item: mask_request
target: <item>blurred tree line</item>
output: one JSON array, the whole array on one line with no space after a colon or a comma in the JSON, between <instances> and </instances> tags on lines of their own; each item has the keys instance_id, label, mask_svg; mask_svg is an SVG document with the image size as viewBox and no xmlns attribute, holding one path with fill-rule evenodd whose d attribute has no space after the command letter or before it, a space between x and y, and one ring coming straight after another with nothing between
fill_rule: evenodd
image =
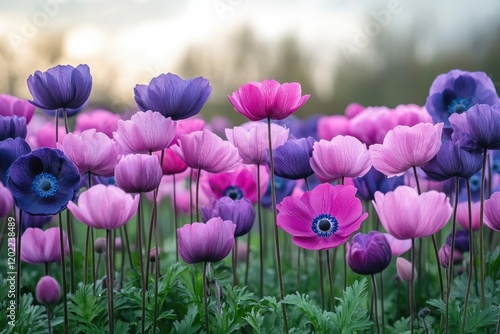
<instances>
[{"instance_id":1,"label":"blurred tree line","mask_svg":"<svg viewBox=\"0 0 500 334\"><path fill-rule=\"evenodd\" d=\"M245 120L236 114L227 100L227 95L232 93L240 85L252 80L275 79L281 82L298 81L302 86L303 93L311 94L311 98L296 116L305 117L314 114L338 114L343 112L348 103L357 102L366 106L381 105L393 107L399 104L412 103L423 105L432 82L437 75L455 68L473 71L484 71L500 86L500 24L486 36L480 31L472 40L472 44L455 47L452 51L435 54L428 60L419 56L419 41L426 36L419 28L400 38L387 28L370 40L370 44L348 62L342 56L338 57L332 73L325 73L335 85L330 94L318 93L318 85L311 73L317 70L313 52L323 52L319 50L311 51L302 47L299 41L292 34L277 42L263 42L247 27L234 32L229 39L208 44L192 45L176 68L164 69L185 77L203 76L210 79L213 90L212 97L201 113L207 120L216 115L228 116L237 123ZM26 95L25 63L36 60L42 70L59 63L63 56L62 39L57 33L50 33L39 39L32 54L19 54L11 50L6 40L0 38L0 92L21 96ZM92 104L118 112L136 108L131 91L118 92L113 88L119 79L119 68L110 68L105 81L94 82Z\"/></svg>"}]
</instances>

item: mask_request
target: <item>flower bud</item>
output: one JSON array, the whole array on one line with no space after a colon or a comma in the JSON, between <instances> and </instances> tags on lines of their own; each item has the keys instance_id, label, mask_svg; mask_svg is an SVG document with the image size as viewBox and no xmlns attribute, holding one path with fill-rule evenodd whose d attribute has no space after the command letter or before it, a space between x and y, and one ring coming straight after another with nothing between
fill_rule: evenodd
<instances>
[{"instance_id":1,"label":"flower bud","mask_svg":"<svg viewBox=\"0 0 500 334\"><path fill-rule=\"evenodd\" d=\"M100 237L101 238L97 238L94 243L94 248L95 252L99 254L103 254L105 252L106 248L106 241L104 238Z\"/></svg>"},{"instance_id":2,"label":"flower bud","mask_svg":"<svg viewBox=\"0 0 500 334\"><path fill-rule=\"evenodd\" d=\"M412 264L407 260L401 257L396 258L396 263L397 271L398 275L401 280L407 283L411 282L412 270ZM417 273L415 269L413 271L413 280L415 280L417 276Z\"/></svg>"},{"instance_id":3,"label":"flower bud","mask_svg":"<svg viewBox=\"0 0 500 334\"><path fill-rule=\"evenodd\" d=\"M50 305L55 303L59 300L61 295L59 283L51 276L43 276L38 282L36 286L35 293L36 299L42 304Z\"/></svg>"}]
</instances>

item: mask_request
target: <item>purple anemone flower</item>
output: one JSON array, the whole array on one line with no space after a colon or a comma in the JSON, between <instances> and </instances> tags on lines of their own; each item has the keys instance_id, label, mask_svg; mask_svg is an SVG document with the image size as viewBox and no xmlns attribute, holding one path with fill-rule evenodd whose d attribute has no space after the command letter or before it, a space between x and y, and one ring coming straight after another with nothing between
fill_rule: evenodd
<instances>
[{"instance_id":1,"label":"purple anemone flower","mask_svg":"<svg viewBox=\"0 0 500 334\"><path fill-rule=\"evenodd\" d=\"M280 177L296 180L306 178L312 175L314 172L311 167L310 160L313 150L314 139L311 137L306 138L290 139L280 146L273 150L274 162L274 174Z\"/></svg>"},{"instance_id":2,"label":"purple anemone flower","mask_svg":"<svg viewBox=\"0 0 500 334\"><path fill-rule=\"evenodd\" d=\"M256 214L252 204L249 200L245 198L234 200L229 197L225 196L214 202L211 207L206 207L202 208L202 217L204 222L206 222L212 218L219 217L223 220L229 220L236 224L235 237L243 236L249 232L253 226Z\"/></svg>"},{"instance_id":3,"label":"purple anemone flower","mask_svg":"<svg viewBox=\"0 0 500 334\"><path fill-rule=\"evenodd\" d=\"M358 189L358 194L363 200L370 201L374 199L375 192L379 191L384 194L390 191L394 191L397 187L404 184L404 176L394 177L389 178L384 174L372 167L364 176L353 179L354 186Z\"/></svg>"},{"instance_id":4,"label":"purple anemone flower","mask_svg":"<svg viewBox=\"0 0 500 334\"><path fill-rule=\"evenodd\" d=\"M30 152L31 152L31 148L25 140L19 137L15 138L16 139L9 138L0 142L0 181L7 185L7 181L10 168L12 164L17 158Z\"/></svg>"},{"instance_id":5,"label":"purple anemone flower","mask_svg":"<svg viewBox=\"0 0 500 334\"><path fill-rule=\"evenodd\" d=\"M348 245L347 257L346 259L349 266L354 272L363 275L372 275L383 271L390 264L392 256L391 248L384 234L377 231L372 231L367 234L357 233Z\"/></svg>"},{"instance_id":6,"label":"purple anemone flower","mask_svg":"<svg viewBox=\"0 0 500 334\"><path fill-rule=\"evenodd\" d=\"M25 139L27 134L27 126L25 117L11 116L4 116L0 115L0 142L8 138L15 138L20 137Z\"/></svg>"}]
</instances>

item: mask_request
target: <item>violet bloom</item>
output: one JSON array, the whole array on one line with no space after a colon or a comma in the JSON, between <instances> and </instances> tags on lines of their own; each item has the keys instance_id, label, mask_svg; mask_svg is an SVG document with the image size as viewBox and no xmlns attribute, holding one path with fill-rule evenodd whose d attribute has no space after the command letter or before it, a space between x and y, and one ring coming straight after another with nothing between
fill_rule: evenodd
<instances>
[{"instance_id":1,"label":"violet bloom","mask_svg":"<svg viewBox=\"0 0 500 334\"><path fill-rule=\"evenodd\" d=\"M285 197L292 195L293 192L297 184L297 181L283 178L275 176L275 187L276 203L280 203ZM271 208L272 204L272 193L271 189L272 183L268 182L267 189L264 194L261 201L262 206L267 208Z\"/></svg>"},{"instance_id":2,"label":"violet bloom","mask_svg":"<svg viewBox=\"0 0 500 334\"><path fill-rule=\"evenodd\" d=\"M77 205L71 201L68 205L68 210L81 222L93 228L111 230L119 228L131 219L138 209L139 196L133 197L114 185L107 186L101 185L95 185L80 194Z\"/></svg>"},{"instance_id":3,"label":"violet bloom","mask_svg":"<svg viewBox=\"0 0 500 334\"><path fill-rule=\"evenodd\" d=\"M274 80L263 80L262 83L253 81L240 86L238 90L228 97L230 103L232 104L236 111L252 121L259 121L265 119L281 120L289 116L297 110L307 101L310 96L309 94L302 96L301 87L299 83L294 82L281 84Z\"/></svg>"},{"instance_id":4,"label":"violet bloom","mask_svg":"<svg viewBox=\"0 0 500 334\"><path fill-rule=\"evenodd\" d=\"M103 133L99 132L93 129L83 131L79 136L69 132L63 139L60 148L66 155L77 167L81 174L90 173L108 177L113 176L115 167L118 161L119 151L116 142L111 139Z\"/></svg>"},{"instance_id":5,"label":"violet bloom","mask_svg":"<svg viewBox=\"0 0 500 334\"><path fill-rule=\"evenodd\" d=\"M172 145L171 148L188 166L194 169L200 169L212 173L232 172L236 170L241 163L241 159L238 153L238 149L229 142L223 140L209 130L197 131L187 134L181 135L176 145Z\"/></svg>"},{"instance_id":6,"label":"violet bloom","mask_svg":"<svg viewBox=\"0 0 500 334\"><path fill-rule=\"evenodd\" d=\"M390 264L392 255L390 246L383 234L377 231L372 231L367 234L357 233L347 245L347 252L346 259L349 266L353 272L363 275L372 275L383 271Z\"/></svg>"},{"instance_id":7,"label":"violet bloom","mask_svg":"<svg viewBox=\"0 0 500 334\"><path fill-rule=\"evenodd\" d=\"M370 155L365 145L355 137L349 136L338 136L329 141L321 140L313 144L313 151L310 160L311 167L320 181L330 182L347 177L359 177L364 175L371 169L371 164Z\"/></svg>"},{"instance_id":8,"label":"violet bloom","mask_svg":"<svg viewBox=\"0 0 500 334\"><path fill-rule=\"evenodd\" d=\"M161 113L164 117L168 117L174 120L179 120L188 118L198 114L201 109L210 96L212 89L208 80L202 77L198 77L184 80L171 72L166 74L161 74L150 81L149 85L136 85L134 89L134 98L140 110L144 111L151 110Z\"/></svg>"},{"instance_id":9,"label":"violet bloom","mask_svg":"<svg viewBox=\"0 0 500 334\"><path fill-rule=\"evenodd\" d=\"M441 74L435 79L430 88L429 95L426 101L426 107L429 113L432 117L435 123L444 122L446 128L450 127L449 119L450 115L463 113L475 104L485 104L489 105L500 104L500 100L496 91L495 86L490 78L483 72L469 72L456 69L445 74Z\"/></svg>"},{"instance_id":10,"label":"violet bloom","mask_svg":"<svg viewBox=\"0 0 500 334\"><path fill-rule=\"evenodd\" d=\"M37 215L31 215L25 212L23 212L22 217L22 229L23 233L28 228L36 228L41 229L47 224L51 221L53 216L49 215L45 216L44 214L43 216ZM15 211L18 212L18 210Z\"/></svg>"},{"instance_id":11,"label":"violet bloom","mask_svg":"<svg viewBox=\"0 0 500 334\"><path fill-rule=\"evenodd\" d=\"M466 230L469 230L469 218L468 201L463 201L458 203L457 210L456 219L460 226ZM480 224L480 201L476 201L471 203L471 223L472 231L476 231L479 230Z\"/></svg>"},{"instance_id":12,"label":"violet bloom","mask_svg":"<svg viewBox=\"0 0 500 334\"><path fill-rule=\"evenodd\" d=\"M361 201L355 195L357 190L352 186L332 185L325 183L316 187L311 191L307 191L299 198L288 196L278 206L277 225L288 233L293 236L292 241L299 247L311 250L323 250L337 247L346 242L351 234L359 229L362 221L366 220L368 213L362 213Z\"/></svg>"},{"instance_id":13,"label":"violet bloom","mask_svg":"<svg viewBox=\"0 0 500 334\"><path fill-rule=\"evenodd\" d=\"M79 114L76 118L75 127L75 132L82 132L86 130L93 129L99 132L102 132L110 138L114 137L113 136L113 132L118 130L118 120L122 119L119 114L109 111L99 109Z\"/></svg>"},{"instance_id":14,"label":"violet bloom","mask_svg":"<svg viewBox=\"0 0 500 334\"><path fill-rule=\"evenodd\" d=\"M389 178L384 174L372 167L364 176L353 179L354 186L358 189L358 195L364 200L369 201L374 199L375 192L379 191L384 194L395 189L399 186L404 184L404 176L393 177Z\"/></svg>"},{"instance_id":15,"label":"violet bloom","mask_svg":"<svg viewBox=\"0 0 500 334\"><path fill-rule=\"evenodd\" d=\"M231 129L226 129L226 136L231 143L237 148L244 164L260 164L262 165L267 163L267 150L269 149L268 138L268 127L266 123L260 122L254 123L247 123L242 126L238 126ZM272 123L271 126L271 146L274 149L286 142L289 136L289 130L279 125Z\"/></svg>"},{"instance_id":16,"label":"violet bloom","mask_svg":"<svg viewBox=\"0 0 500 334\"><path fill-rule=\"evenodd\" d=\"M55 304L60 299L61 295L60 287L57 281L52 277L47 275L41 277L36 286L35 291L35 295L38 302L42 304L48 305Z\"/></svg>"},{"instance_id":17,"label":"violet bloom","mask_svg":"<svg viewBox=\"0 0 500 334\"><path fill-rule=\"evenodd\" d=\"M491 195L491 197L484 202L484 223L490 228L496 231L500 232L500 192L496 192Z\"/></svg>"},{"instance_id":18,"label":"violet bloom","mask_svg":"<svg viewBox=\"0 0 500 334\"><path fill-rule=\"evenodd\" d=\"M34 215L54 215L65 209L68 202L77 196L80 186L80 175L75 165L58 149L40 148L20 157L11 165L8 180L8 186L11 191L17 205L21 210Z\"/></svg>"},{"instance_id":19,"label":"violet bloom","mask_svg":"<svg viewBox=\"0 0 500 334\"><path fill-rule=\"evenodd\" d=\"M236 229L236 225L227 220L223 221L220 217L209 219L206 223L200 223L196 222L192 224L187 224L182 227L177 229L177 233L179 250L179 256L187 263L191 264L209 262L218 262L225 258L230 252L234 245L234 233Z\"/></svg>"},{"instance_id":20,"label":"violet bloom","mask_svg":"<svg viewBox=\"0 0 500 334\"><path fill-rule=\"evenodd\" d=\"M39 264L56 262L60 262L62 257L61 254L60 231L59 227L53 227L46 230L45 231L38 228L32 228L30 227L25 230L22 236L21 247L21 261L32 264ZM67 255L69 252L69 246L66 233L63 231L64 254Z\"/></svg>"},{"instance_id":21,"label":"violet bloom","mask_svg":"<svg viewBox=\"0 0 500 334\"><path fill-rule=\"evenodd\" d=\"M15 138L16 139L9 138L3 141L0 141L0 182L3 182L7 187L7 181L10 168L12 164L17 158L30 152L31 152L31 148L25 140L19 137Z\"/></svg>"},{"instance_id":22,"label":"violet bloom","mask_svg":"<svg viewBox=\"0 0 500 334\"><path fill-rule=\"evenodd\" d=\"M25 139L27 134L27 126L25 117L11 116L4 116L0 115L0 142L8 138L15 138L20 137Z\"/></svg>"},{"instance_id":23,"label":"violet bloom","mask_svg":"<svg viewBox=\"0 0 500 334\"><path fill-rule=\"evenodd\" d=\"M157 157L162 169L163 175L172 175L181 173L185 171L188 167L183 160L179 158L177 154L169 148L166 148L162 151L157 151L153 153ZM161 159L163 153L163 163Z\"/></svg>"},{"instance_id":24,"label":"violet bloom","mask_svg":"<svg viewBox=\"0 0 500 334\"><path fill-rule=\"evenodd\" d=\"M385 230L393 236L400 240L426 237L432 235L444 227L448 221L452 212L452 208L445 194L434 191L425 192L419 195L416 189L406 186L400 186L393 191L383 194L380 192L375 193L375 199L373 203L375 209Z\"/></svg>"},{"instance_id":25,"label":"violet bloom","mask_svg":"<svg viewBox=\"0 0 500 334\"><path fill-rule=\"evenodd\" d=\"M14 116L23 117L26 119L26 123L29 123L34 113L35 107L26 100L18 98L14 96L6 94L0 94L0 116Z\"/></svg>"},{"instance_id":26,"label":"violet bloom","mask_svg":"<svg viewBox=\"0 0 500 334\"><path fill-rule=\"evenodd\" d=\"M484 104L479 104L471 107L468 111L461 114L454 114L450 116L449 121L453 130L452 139L460 142L461 146L468 150L483 149L491 149L495 150L500 149L500 105L491 106Z\"/></svg>"},{"instance_id":27,"label":"violet bloom","mask_svg":"<svg viewBox=\"0 0 500 334\"><path fill-rule=\"evenodd\" d=\"M455 177L460 177L466 179L468 179L482 169L482 153L479 151L474 151L470 152L465 150L460 146L460 142L446 141L442 143L442 144L436 156L429 161L422 169L426 173L428 177L437 181L443 181Z\"/></svg>"},{"instance_id":28,"label":"violet bloom","mask_svg":"<svg viewBox=\"0 0 500 334\"><path fill-rule=\"evenodd\" d=\"M125 153L150 153L155 151L159 151L170 145L175 135L176 125L170 118L163 117L159 112L147 111L145 112L138 112L133 115L130 120L125 121L121 120L118 121L118 130L113 133L114 138L122 148Z\"/></svg>"},{"instance_id":29,"label":"violet bloom","mask_svg":"<svg viewBox=\"0 0 500 334\"><path fill-rule=\"evenodd\" d=\"M76 109L82 106L87 100L90 95L92 84L92 78L90 74L90 68L86 65L78 65L76 68L69 65L58 65L49 69L45 72L35 71L35 74L29 76L27 80L29 90L33 97L30 103L42 109L54 110L62 108L67 109Z\"/></svg>"},{"instance_id":30,"label":"violet bloom","mask_svg":"<svg viewBox=\"0 0 500 334\"><path fill-rule=\"evenodd\" d=\"M373 144L369 149L371 160L375 168L389 177L402 175L409 169L413 167L420 167L426 165L439 151L441 144L441 138L443 123L439 123L435 125L427 123L421 123L414 126L410 127L400 125L389 131L384 139L383 144Z\"/></svg>"},{"instance_id":31,"label":"violet bloom","mask_svg":"<svg viewBox=\"0 0 500 334\"><path fill-rule=\"evenodd\" d=\"M274 166L274 171L275 175L285 178L295 180L307 178L314 173L310 164L310 159L312 155L314 140L311 136L310 138L290 139L280 146L273 150Z\"/></svg>"},{"instance_id":32,"label":"violet bloom","mask_svg":"<svg viewBox=\"0 0 500 334\"><path fill-rule=\"evenodd\" d=\"M117 185L127 193L139 193L152 191L157 188L160 184L163 173L157 158L155 156L142 154L137 154L135 155L128 155L122 158L115 168L115 180Z\"/></svg>"},{"instance_id":33,"label":"violet bloom","mask_svg":"<svg viewBox=\"0 0 500 334\"><path fill-rule=\"evenodd\" d=\"M457 250L461 253L468 252L470 248L469 239L469 232L466 230L457 230L455 233L455 250ZM452 237L451 233L447 236L446 240L446 244L450 246L451 248L451 241Z\"/></svg>"},{"instance_id":34,"label":"violet bloom","mask_svg":"<svg viewBox=\"0 0 500 334\"><path fill-rule=\"evenodd\" d=\"M205 207L201 209L202 213L202 218L204 222L216 217L220 217L224 221L228 220L233 222L236 226L236 229L234 233L235 237L239 237L248 233L253 226L256 214L252 204L249 200L245 198L234 200L228 197L223 197L213 202L214 203L209 207Z\"/></svg>"},{"instance_id":35,"label":"violet bloom","mask_svg":"<svg viewBox=\"0 0 500 334\"><path fill-rule=\"evenodd\" d=\"M0 182L0 218L1 218L5 217L11 213L13 206L13 198L9 189L5 187L1 181Z\"/></svg>"}]
</instances>

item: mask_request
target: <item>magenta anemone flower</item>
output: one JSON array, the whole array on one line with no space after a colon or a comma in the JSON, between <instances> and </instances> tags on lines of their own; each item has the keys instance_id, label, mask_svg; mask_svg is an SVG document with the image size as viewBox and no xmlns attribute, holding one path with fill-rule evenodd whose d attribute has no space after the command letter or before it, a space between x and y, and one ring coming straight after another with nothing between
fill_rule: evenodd
<instances>
[{"instance_id":1,"label":"magenta anemone flower","mask_svg":"<svg viewBox=\"0 0 500 334\"><path fill-rule=\"evenodd\" d=\"M468 201L458 203L457 210L457 214L456 218L458 223L466 230L469 230L469 222ZM472 231L479 230L480 224L480 201L476 201L471 203L471 212L472 210L471 219L472 217L471 223Z\"/></svg>"},{"instance_id":2,"label":"magenta anemone flower","mask_svg":"<svg viewBox=\"0 0 500 334\"><path fill-rule=\"evenodd\" d=\"M11 194L10 190L3 185L2 181L0 181L0 218L6 217L12 210L13 206L13 198Z\"/></svg>"},{"instance_id":3,"label":"magenta anemone flower","mask_svg":"<svg viewBox=\"0 0 500 334\"><path fill-rule=\"evenodd\" d=\"M413 167L422 167L438 154L441 144L441 138L443 123L439 123L435 125L428 123L421 123L411 127L405 126L398 126L388 132L382 144L375 144L369 147L370 154L373 165L376 169L390 177L393 176L400 176L409 169Z\"/></svg>"},{"instance_id":4,"label":"magenta anemone flower","mask_svg":"<svg viewBox=\"0 0 500 334\"><path fill-rule=\"evenodd\" d=\"M61 295L60 287L57 281L52 277L47 275L41 277L36 286L35 291L35 295L38 302L42 304L48 305L56 303L60 299Z\"/></svg>"},{"instance_id":5,"label":"magenta anemone flower","mask_svg":"<svg viewBox=\"0 0 500 334\"><path fill-rule=\"evenodd\" d=\"M113 176L115 167L118 161L119 151L116 142L111 139L104 133L98 132L94 129L84 130L80 135L69 133L63 138L61 148L66 155L76 166L81 174L90 173L97 175L109 177Z\"/></svg>"},{"instance_id":6,"label":"magenta anemone flower","mask_svg":"<svg viewBox=\"0 0 500 334\"><path fill-rule=\"evenodd\" d=\"M119 187L128 193L139 193L152 191L159 186L163 175L162 169L156 156L143 154L134 154L132 155L128 155L122 158L115 168L115 180L118 187Z\"/></svg>"},{"instance_id":7,"label":"magenta anemone flower","mask_svg":"<svg viewBox=\"0 0 500 334\"><path fill-rule=\"evenodd\" d=\"M247 123L242 126L238 126L231 129L226 129L226 138L237 148L244 164L267 164L267 150L269 149L268 138L268 127L266 123L260 122L254 123ZM271 132L272 148L274 149L286 142L289 136L289 130L277 124L271 123Z\"/></svg>"},{"instance_id":8,"label":"magenta anemone flower","mask_svg":"<svg viewBox=\"0 0 500 334\"><path fill-rule=\"evenodd\" d=\"M166 118L158 112L148 111L144 112L138 112L133 115L130 120L125 121L121 120L118 121L118 130L113 133L114 138L123 149L125 153L149 153L155 151L159 151L170 145L175 135L176 129L176 123L169 118Z\"/></svg>"},{"instance_id":9,"label":"magenta anemone flower","mask_svg":"<svg viewBox=\"0 0 500 334\"><path fill-rule=\"evenodd\" d=\"M278 211L277 224L282 229L294 237L292 241L299 247L311 250L322 250L337 247L346 242L351 234L359 229L362 222L367 218L368 214L362 212L361 202L356 196L356 187L339 185L335 186L326 183L317 186L311 191L307 191L299 198L290 196L285 198L277 207Z\"/></svg>"},{"instance_id":10,"label":"magenta anemone flower","mask_svg":"<svg viewBox=\"0 0 500 334\"><path fill-rule=\"evenodd\" d=\"M375 193L375 198L373 205L379 216L380 220L386 231L399 240L428 237L432 235L444 227L448 221L452 212L452 208L445 194L434 191L425 192L419 195L416 189L406 186L400 186L393 191L383 194L380 192Z\"/></svg>"},{"instance_id":11,"label":"magenta anemone flower","mask_svg":"<svg viewBox=\"0 0 500 334\"><path fill-rule=\"evenodd\" d=\"M365 175L371 169L371 164L370 155L365 144L354 137L350 136L335 136L331 141L321 140L318 142L314 143L310 163L312 168L319 180L330 182L345 177L360 177Z\"/></svg>"},{"instance_id":12,"label":"magenta anemone flower","mask_svg":"<svg viewBox=\"0 0 500 334\"><path fill-rule=\"evenodd\" d=\"M75 132L82 132L89 129L94 129L98 132L102 132L106 134L109 138L113 138L113 132L118 129L118 120L122 119L119 114L111 112L112 111L98 109L88 112L81 113L76 117L75 128Z\"/></svg>"},{"instance_id":13,"label":"magenta anemone flower","mask_svg":"<svg viewBox=\"0 0 500 334\"><path fill-rule=\"evenodd\" d=\"M184 162L172 149L168 148L163 150L163 161L161 161L162 151L157 151L153 153L158 159L159 163L160 162L163 175L172 175L181 173L185 171L188 167Z\"/></svg>"},{"instance_id":14,"label":"magenta anemone flower","mask_svg":"<svg viewBox=\"0 0 500 334\"><path fill-rule=\"evenodd\" d=\"M494 192L489 199L484 202L484 222L487 226L496 231L500 232L500 192Z\"/></svg>"},{"instance_id":15,"label":"magenta anemone flower","mask_svg":"<svg viewBox=\"0 0 500 334\"><path fill-rule=\"evenodd\" d=\"M323 116L319 118L318 123L318 131L317 129L318 138L326 140L330 140L336 136L340 135L343 136L350 135L350 129L349 131L350 123L350 119L343 115L334 115L330 116Z\"/></svg>"},{"instance_id":16,"label":"magenta anemone flower","mask_svg":"<svg viewBox=\"0 0 500 334\"><path fill-rule=\"evenodd\" d=\"M60 227L53 227L46 230L28 227L24 232L22 236L21 249L21 261L32 264L39 264L57 262L61 261ZM69 252L69 246L67 237L65 231L63 234L64 252L66 256Z\"/></svg>"},{"instance_id":17,"label":"magenta anemone flower","mask_svg":"<svg viewBox=\"0 0 500 334\"><path fill-rule=\"evenodd\" d=\"M77 219L83 223L93 228L111 230L119 228L131 219L138 209L139 195L134 198L131 195L126 193L121 189L112 185L106 186L98 184L81 193L78 200L78 205L71 201L68 204L68 208Z\"/></svg>"},{"instance_id":18,"label":"magenta anemone flower","mask_svg":"<svg viewBox=\"0 0 500 334\"><path fill-rule=\"evenodd\" d=\"M308 99L310 95L301 96L302 93L300 84L295 82L281 84L274 80L264 80L262 83L253 81L240 86L238 90L228 97L230 103L232 104L236 111L252 121L257 121L265 119L269 119L280 120L286 118L300 108Z\"/></svg>"},{"instance_id":19,"label":"magenta anemone flower","mask_svg":"<svg viewBox=\"0 0 500 334\"><path fill-rule=\"evenodd\" d=\"M25 118L28 125L33 115L35 110L35 106L30 103L26 100L18 98L14 96L6 94L0 94L0 115L5 116L16 116Z\"/></svg>"},{"instance_id":20,"label":"magenta anemone flower","mask_svg":"<svg viewBox=\"0 0 500 334\"><path fill-rule=\"evenodd\" d=\"M194 169L200 169L212 173L232 172L236 170L241 163L241 159L238 153L238 149L229 142L223 140L212 132L206 129L202 131L197 131L187 134L181 135L176 145L172 145L171 148L188 166Z\"/></svg>"},{"instance_id":21,"label":"magenta anemone flower","mask_svg":"<svg viewBox=\"0 0 500 334\"><path fill-rule=\"evenodd\" d=\"M179 252L179 256L187 263L191 264L207 262L218 262L225 258L230 252L234 245L234 233L236 229L236 225L230 220L223 221L220 217L209 219L206 223L200 223L196 222L192 224L187 224L177 230Z\"/></svg>"}]
</instances>

